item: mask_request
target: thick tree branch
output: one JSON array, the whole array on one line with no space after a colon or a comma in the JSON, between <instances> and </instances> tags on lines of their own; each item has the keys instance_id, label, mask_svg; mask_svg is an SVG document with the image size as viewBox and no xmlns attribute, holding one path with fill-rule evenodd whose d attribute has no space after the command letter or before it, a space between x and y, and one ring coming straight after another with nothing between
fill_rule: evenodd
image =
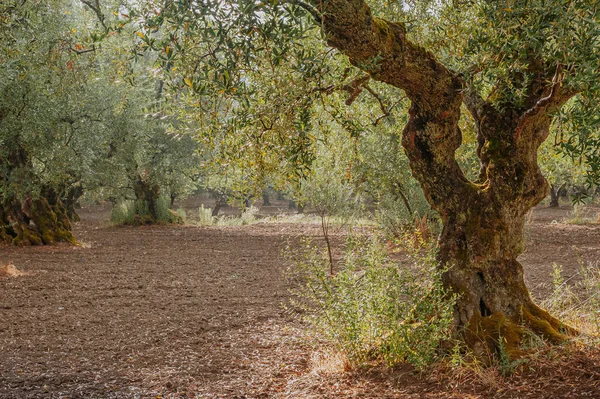
<instances>
[{"instance_id":1,"label":"thick tree branch","mask_svg":"<svg viewBox=\"0 0 600 399\"><path fill-rule=\"evenodd\" d=\"M336 48L348 57L351 63L369 74L372 78L404 90L411 103L409 122L404 130L402 142L408 156L414 176L420 181L431 205L443 214L453 208L464 206L464 201L473 194L473 186L469 185L455 158L455 150L461 145L461 133L458 126L462 101L463 80L439 62L432 53L409 41L403 24L389 22L372 16L370 9L363 0L312 0L316 7L323 16L322 26L329 45Z\"/></svg>"},{"instance_id":2,"label":"thick tree branch","mask_svg":"<svg viewBox=\"0 0 600 399\"><path fill-rule=\"evenodd\" d=\"M299 0L290 0L289 3L296 5L302 8L308 12L314 18L316 22L320 24L322 21L322 16L316 8L309 4L303 1Z\"/></svg>"},{"instance_id":3,"label":"thick tree branch","mask_svg":"<svg viewBox=\"0 0 600 399\"><path fill-rule=\"evenodd\" d=\"M539 112L542 108L549 104L554 98L558 91L556 87L560 85L562 67L559 63L556 68L556 71L551 83L550 92L549 94L541 98L535 103L533 107L524 112L521 118L522 120L526 118Z\"/></svg>"},{"instance_id":4,"label":"thick tree branch","mask_svg":"<svg viewBox=\"0 0 600 399\"><path fill-rule=\"evenodd\" d=\"M354 65L364 70L377 80L387 83L404 90L412 101L420 103L419 108L437 108L447 101L460 96L458 92L461 88L461 79L439 63L431 53L409 41L406 36L406 30L403 24L390 22L372 16L370 9L363 0L312 0L323 16L323 27L329 45L338 49L347 56Z\"/></svg>"}]
</instances>

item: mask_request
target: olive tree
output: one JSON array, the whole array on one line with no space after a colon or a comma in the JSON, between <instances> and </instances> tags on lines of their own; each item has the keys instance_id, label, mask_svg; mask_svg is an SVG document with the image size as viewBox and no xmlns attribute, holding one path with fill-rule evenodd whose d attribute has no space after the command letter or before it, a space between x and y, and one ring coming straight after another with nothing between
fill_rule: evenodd
<instances>
[{"instance_id":1,"label":"olive tree","mask_svg":"<svg viewBox=\"0 0 600 399\"><path fill-rule=\"evenodd\" d=\"M86 96L84 74L89 68L88 59L78 57L84 52L84 48L76 44L73 35L75 25L68 12L68 4L63 1L37 2L8 2L0 4L0 18L2 25L0 32L0 93L0 223L0 240L7 243L22 244L39 244L60 241L75 243L67 210L61 200L65 194L69 171L73 166L72 162L78 155L65 149L75 140L76 134L74 126L79 123L92 123L96 116L87 109L82 99Z\"/></svg>"},{"instance_id":2,"label":"olive tree","mask_svg":"<svg viewBox=\"0 0 600 399\"><path fill-rule=\"evenodd\" d=\"M450 267L445 276L445 284L459 294L456 312L456 325L466 327L480 336L503 335L508 341L509 350L516 350L522 332L521 323L554 342L565 340L565 334L573 331L533 303L523 280L523 270L517 259L524 249L523 231L526 212L548 195L549 187L537 164L537 151L548 135L554 114L576 94L594 94L596 89L589 79L597 79L599 63L593 52L598 50L598 4L590 6L588 2L551 2L513 1L508 3L470 2L432 3L430 20L463 17L463 22L453 19L464 37L449 37L455 43L441 47L452 53L433 52L411 37L407 23L388 21L374 16L369 6L362 0L331 0L314 4L319 13L328 44L340 50L356 65L365 70L374 78L404 90L411 103L408 122L403 131L403 144L414 175L419 181L430 204L440 215L444 225L439 240L439 262ZM461 144L460 119L464 104L478 128L478 155L481 167L478 179L468 180L456 161L455 153ZM424 43L442 41L435 26L430 26L432 38Z\"/></svg>"},{"instance_id":3,"label":"olive tree","mask_svg":"<svg viewBox=\"0 0 600 399\"><path fill-rule=\"evenodd\" d=\"M376 80L402 91L410 103L407 120L402 127L402 144L411 169L431 207L439 214L444 226L439 238L438 262L443 269L445 286L460 295L455 310L455 328L471 343L486 342L492 346L502 336L509 351L516 352L525 327L556 343L575 332L532 302L523 278L523 268L516 259L523 251L525 214L549 194L549 186L540 169L537 158L540 146L547 138L555 116L570 99L577 97L581 106L598 100L599 3L586 0L436 1L317 0L278 2L231 1L217 3L186 1L148 5L140 33L142 45L162 52L167 60L189 66L180 73L198 96L219 96L230 101L229 111L243 113L248 126L262 122L253 111L255 88L252 75L274 73L285 66L298 81L282 93L295 92L294 115L313 112L315 99L345 87L350 88L349 102L363 91L365 81ZM479 172L472 178L462 170L456 155L462 143L461 123L467 118L476 131ZM595 160L588 135L580 135L578 144L589 152L586 160ZM289 142L302 142L304 129L290 129ZM167 27L160 38L151 34L160 26ZM256 128L252 137L261 137L262 130ZM331 50L321 51L324 42ZM280 98L265 99L267 104Z\"/></svg>"}]
</instances>

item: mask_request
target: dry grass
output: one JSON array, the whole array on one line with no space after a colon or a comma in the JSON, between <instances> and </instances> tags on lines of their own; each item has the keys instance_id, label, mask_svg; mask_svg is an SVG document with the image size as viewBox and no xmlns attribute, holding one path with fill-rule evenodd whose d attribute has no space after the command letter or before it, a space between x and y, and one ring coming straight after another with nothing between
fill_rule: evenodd
<instances>
[{"instance_id":1,"label":"dry grass","mask_svg":"<svg viewBox=\"0 0 600 399\"><path fill-rule=\"evenodd\" d=\"M9 277L11 278L25 276L29 274L29 273L21 271L13 264L10 261L8 264L4 266L0 266L0 278L3 277Z\"/></svg>"}]
</instances>

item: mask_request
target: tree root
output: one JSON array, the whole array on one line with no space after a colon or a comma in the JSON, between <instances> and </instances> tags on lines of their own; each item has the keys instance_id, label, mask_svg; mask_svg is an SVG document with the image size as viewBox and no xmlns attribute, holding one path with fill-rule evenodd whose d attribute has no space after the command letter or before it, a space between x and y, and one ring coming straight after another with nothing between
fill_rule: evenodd
<instances>
[{"instance_id":1,"label":"tree root","mask_svg":"<svg viewBox=\"0 0 600 399\"><path fill-rule=\"evenodd\" d=\"M513 317L509 317L503 313L497 312L485 317L477 313L471 320L464 333L464 338L467 345L478 359L490 360L495 356L503 356L511 360L518 359L529 353L525 345L524 338L529 335L536 335L553 344L562 344L579 334L577 330L561 322L530 301L531 302L522 305L519 313Z\"/></svg>"},{"instance_id":2,"label":"tree root","mask_svg":"<svg viewBox=\"0 0 600 399\"><path fill-rule=\"evenodd\" d=\"M40 198L35 200L27 199L21 203L15 203L0 209L0 240L5 243L11 245L23 246L49 244L57 242L66 242L75 245L79 244L71 232L72 226L63 205L59 203L52 205L44 198Z\"/></svg>"}]
</instances>

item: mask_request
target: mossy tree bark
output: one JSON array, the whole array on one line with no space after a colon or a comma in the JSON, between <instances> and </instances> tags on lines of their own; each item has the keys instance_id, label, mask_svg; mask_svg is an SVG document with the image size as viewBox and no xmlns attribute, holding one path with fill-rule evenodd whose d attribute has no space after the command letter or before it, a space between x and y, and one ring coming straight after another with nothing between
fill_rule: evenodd
<instances>
[{"instance_id":1,"label":"mossy tree bark","mask_svg":"<svg viewBox=\"0 0 600 399\"><path fill-rule=\"evenodd\" d=\"M67 242L73 244L77 242L71 231L72 227L64 206L60 201L54 204L49 203L47 199L42 197L35 199L31 197L21 200L2 198L4 204L0 208L0 240L8 244L21 245L32 245L51 244L57 242Z\"/></svg>"},{"instance_id":2,"label":"mossy tree bark","mask_svg":"<svg viewBox=\"0 0 600 399\"><path fill-rule=\"evenodd\" d=\"M409 120L403 131L403 146L408 157L413 174L420 183L430 205L442 216L443 230L439 238L439 266L449 269L444 276L446 286L460 295L455 312L455 326L473 347L484 341L493 347L502 336L507 350L517 353L523 325L554 342L562 341L571 330L532 302L523 278L523 270L517 259L524 249L523 231L526 213L549 193L549 187L537 164L537 152L540 145L548 136L551 119L548 112L554 111L574 94L565 91L555 82L556 66L547 66L535 59L531 59L531 78L525 103L521 105L506 104L500 111L467 86L460 76L446 68L431 53L408 41L404 25L373 17L364 0L330 0L312 2L322 15L322 24L328 43L348 56L351 63L369 73L373 78L404 90L411 102ZM476 182L468 181L455 159L455 152L462 140L458 124L463 103L471 113L478 127L478 154L481 164L480 176Z\"/></svg>"},{"instance_id":3,"label":"mossy tree bark","mask_svg":"<svg viewBox=\"0 0 600 399\"><path fill-rule=\"evenodd\" d=\"M72 227L65 207L54 191L43 188L39 195L29 195L19 198L15 195L8 194L0 195L0 241L7 244L22 245L38 245L59 242L78 243L72 233ZM28 172L30 164L27 153L24 149L18 148L10 152L6 158L0 158L0 180L7 181L16 177L11 174L18 173L20 178L33 179L35 176Z\"/></svg>"},{"instance_id":4,"label":"mossy tree bark","mask_svg":"<svg viewBox=\"0 0 600 399\"><path fill-rule=\"evenodd\" d=\"M138 176L137 180L134 181L133 188L136 200L144 204L144 206L148 211L148 215L140 215L138 216L144 220L139 220L140 224L151 224L155 223L159 220L158 203L160 196L160 185L150 182L143 178Z\"/></svg>"},{"instance_id":5,"label":"mossy tree bark","mask_svg":"<svg viewBox=\"0 0 600 399\"><path fill-rule=\"evenodd\" d=\"M63 201L65 205L67 211L67 215L71 221L75 222L80 221L80 217L77 213L76 209L81 207L79 201L83 194L83 188L81 184L77 184L68 190L67 191Z\"/></svg>"}]
</instances>

